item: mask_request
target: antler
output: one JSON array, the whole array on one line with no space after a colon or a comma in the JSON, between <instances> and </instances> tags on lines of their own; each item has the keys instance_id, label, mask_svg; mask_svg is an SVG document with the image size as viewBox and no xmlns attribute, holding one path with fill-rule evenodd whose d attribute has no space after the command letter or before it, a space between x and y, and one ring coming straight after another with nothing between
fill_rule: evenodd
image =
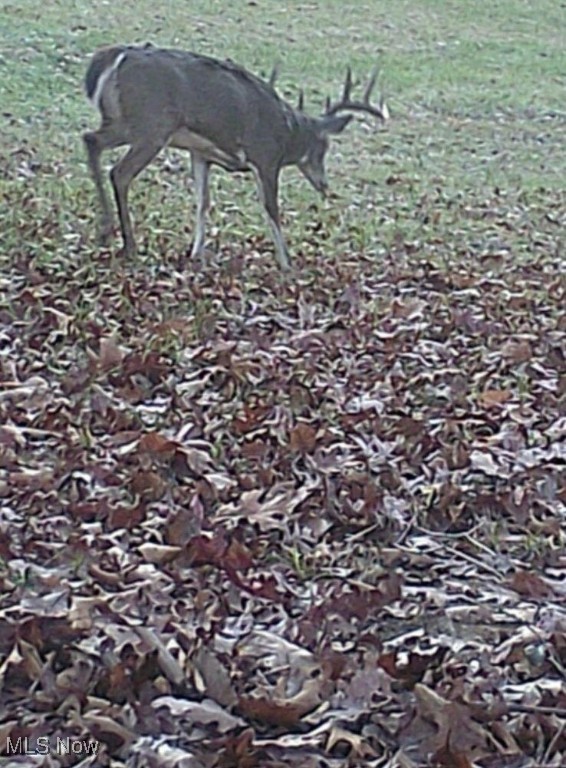
<instances>
[{"instance_id":1,"label":"antler","mask_svg":"<svg viewBox=\"0 0 566 768\"><path fill-rule=\"evenodd\" d=\"M277 79L279 75L279 63L276 63L273 67L270 74L268 81L268 85L272 88L273 88Z\"/></svg>"},{"instance_id":2,"label":"antler","mask_svg":"<svg viewBox=\"0 0 566 768\"><path fill-rule=\"evenodd\" d=\"M279 63L276 63L273 67L270 74L269 78L267 81L269 87L274 88L277 79L279 75ZM301 89L299 93L297 107L297 111L304 111L304 91Z\"/></svg>"},{"instance_id":3,"label":"antler","mask_svg":"<svg viewBox=\"0 0 566 768\"><path fill-rule=\"evenodd\" d=\"M374 70L366 87L361 101L356 101L351 99L352 81L352 76L351 69L348 65L341 101L332 104L327 97L325 115L333 115L341 111L357 111L366 113L374 116L384 121L389 118L389 112L383 97L380 100L379 105L372 105L370 102L370 97L375 85L378 73L377 69Z\"/></svg>"}]
</instances>

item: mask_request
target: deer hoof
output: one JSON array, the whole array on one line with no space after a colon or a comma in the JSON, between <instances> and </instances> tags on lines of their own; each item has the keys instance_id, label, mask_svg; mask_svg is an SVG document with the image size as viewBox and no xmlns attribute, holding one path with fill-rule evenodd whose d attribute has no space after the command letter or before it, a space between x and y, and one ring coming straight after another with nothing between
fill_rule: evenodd
<instances>
[{"instance_id":1,"label":"deer hoof","mask_svg":"<svg viewBox=\"0 0 566 768\"><path fill-rule=\"evenodd\" d=\"M116 258L123 259L131 259L135 257L137 252L136 246L129 245L121 247L116 253Z\"/></svg>"},{"instance_id":2,"label":"deer hoof","mask_svg":"<svg viewBox=\"0 0 566 768\"><path fill-rule=\"evenodd\" d=\"M278 264L281 271L281 272L289 274L292 270L292 266L289 260L278 260Z\"/></svg>"},{"instance_id":3,"label":"deer hoof","mask_svg":"<svg viewBox=\"0 0 566 768\"><path fill-rule=\"evenodd\" d=\"M113 233L113 221L104 221L101 226L99 231L98 238L98 242L101 247L107 247L112 239Z\"/></svg>"}]
</instances>

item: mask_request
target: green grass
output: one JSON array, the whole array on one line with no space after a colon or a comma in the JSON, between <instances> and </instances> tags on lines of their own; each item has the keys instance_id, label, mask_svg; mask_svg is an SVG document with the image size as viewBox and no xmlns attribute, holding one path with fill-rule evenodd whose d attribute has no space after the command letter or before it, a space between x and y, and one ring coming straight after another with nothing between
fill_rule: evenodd
<instances>
[{"instance_id":1,"label":"green grass","mask_svg":"<svg viewBox=\"0 0 566 768\"><path fill-rule=\"evenodd\" d=\"M520 0L471 4L462 0L446 1L346 3L333 0L317 3L237 3L174 0L166 3L38 2L0 3L0 99L3 114L0 156L2 210L0 221L4 249L51 257L62 250L82 254L94 249L94 197L86 171L80 133L99 121L83 97L82 82L90 53L101 44L150 40L156 44L177 46L237 60L257 73L267 74L276 60L282 65L278 88L292 100L304 86L309 110L318 112L327 93L338 94L347 64L363 79L377 61L382 69L381 83L392 111L392 121L384 130L359 122L336 142L328 164L336 200L322 204L295 171L285 172L282 202L286 231L293 251L308 236L311 219L319 220L328 245L384 252L398 236L445 241L458 221L461 247L485 244L493 227L479 216L471 227L466 212L504 194L512 207L521 198L527 215L555 204L566 174L563 94L566 83L562 57L564 12L559 3L544 0L533 6ZM186 192L185 177L155 168L134 185L133 206L140 242L150 249L159 244L182 250L191 239L193 197ZM231 178L216 172L212 226L220 230L222 244L266 232L251 180Z\"/></svg>"}]
</instances>

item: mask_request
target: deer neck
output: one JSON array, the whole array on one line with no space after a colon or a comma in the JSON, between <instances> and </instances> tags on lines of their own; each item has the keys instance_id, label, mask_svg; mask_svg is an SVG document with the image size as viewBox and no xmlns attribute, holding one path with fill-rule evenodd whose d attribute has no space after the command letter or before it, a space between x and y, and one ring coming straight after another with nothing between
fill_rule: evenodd
<instances>
[{"instance_id":1,"label":"deer neck","mask_svg":"<svg viewBox=\"0 0 566 768\"><path fill-rule=\"evenodd\" d=\"M289 123L289 132L283 165L294 165L298 164L308 151L310 144L315 133L316 120L297 110L293 110L292 117Z\"/></svg>"}]
</instances>

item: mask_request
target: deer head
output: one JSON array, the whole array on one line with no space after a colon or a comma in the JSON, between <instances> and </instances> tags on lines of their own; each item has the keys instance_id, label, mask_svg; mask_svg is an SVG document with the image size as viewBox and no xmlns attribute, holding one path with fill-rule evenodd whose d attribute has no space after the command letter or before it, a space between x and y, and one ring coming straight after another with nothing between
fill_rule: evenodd
<instances>
[{"instance_id":1,"label":"deer head","mask_svg":"<svg viewBox=\"0 0 566 768\"><path fill-rule=\"evenodd\" d=\"M330 137L340 133L344 130L353 118L352 112L363 112L384 121L389 120L389 113L383 98L377 106L369 101L375 86L377 78L377 69L373 72L364 91L362 99L358 101L352 100L351 93L353 85L351 70L348 66L341 99L333 104L327 99L325 113L312 121L312 132L308 146L308 150L298 163L298 168L315 189L324 196L328 187L324 163L329 144ZM301 90L297 109L302 112L304 108L304 96ZM351 114L339 115L342 110Z\"/></svg>"}]
</instances>

